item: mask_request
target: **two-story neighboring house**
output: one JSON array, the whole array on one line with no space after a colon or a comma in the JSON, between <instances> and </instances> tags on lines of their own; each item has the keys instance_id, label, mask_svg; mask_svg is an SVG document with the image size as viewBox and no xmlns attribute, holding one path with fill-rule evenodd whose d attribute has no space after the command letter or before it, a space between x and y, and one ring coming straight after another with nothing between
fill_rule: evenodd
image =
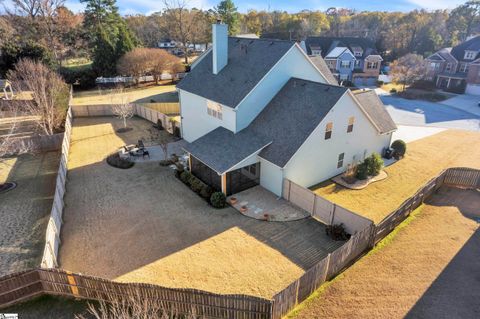
<instances>
[{"instance_id":1,"label":"two-story neighboring house","mask_svg":"<svg viewBox=\"0 0 480 319\"><path fill-rule=\"evenodd\" d=\"M373 42L366 38L346 37L308 37L305 42L305 48L308 55L315 56L322 56L326 61L332 72L339 81L349 80L358 86L362 86L375 85L379 75L383 59L378 53Z\"/></svg>"},{"instance_id":2,"label":"two-story neighboring house","mask_svg":"<svg viewBox=\"0 0 480 319\"><path fill-rule=\"evenodd\" d=\"M443 48L427 58L427 67L426 80L434 81L437 87L448 90L453 90L470 94L480 95L480 36L476 36L452 48Z\"/></svg>"},{"instance_id":3,"label":"two-story neighboring house","mask_svg":"<svg viewBox=\"0 0 480 319\"><path fill-rule=\"evenodd\" d=\"M182 121L182 135L188 144L185 148L190 157L190 169L192 173L215 189L231 195L259 184L275 194L281 197L283 180L287 178L300 185L307 187L343 172L349 164L362 159L373 152L381 152L383 148L390 145L391 135L396 127L373 90L360 96L341 86L329 84L329 79L322 73L323 63L313 63L297 43L289 41L237 38L228 38L226 24L214 24L212 32L213 46L193 64L191 72L178 84Z\"/></svg>"}]
</instances>

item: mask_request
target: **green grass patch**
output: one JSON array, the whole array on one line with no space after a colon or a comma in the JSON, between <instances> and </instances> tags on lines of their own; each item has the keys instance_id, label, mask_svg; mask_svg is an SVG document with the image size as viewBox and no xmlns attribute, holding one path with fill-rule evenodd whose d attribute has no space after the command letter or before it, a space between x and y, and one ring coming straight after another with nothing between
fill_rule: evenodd
<instances>
[{"instance_id":1,"label":"green grass patch","mask_svg":"<svg viewBox=\"0 0 480 319\"><path fill-rule=\"evenodd\" d=\"M372 249L366 255L362 257L362 259L367 257L378 252L388 245L393 242L399 232L406 227L420 215L423 209L424 205L422 204L416 209L401 223ZM286 317L289 318L295 318L302 310L308 306L318 298L333 284L338 281L342 280L344 277L344 272L335 277L331 280L326 282L315 291L304 301L295 307ZM354 265L350 266L354 268Z\"/></svg>"}]
</instances>

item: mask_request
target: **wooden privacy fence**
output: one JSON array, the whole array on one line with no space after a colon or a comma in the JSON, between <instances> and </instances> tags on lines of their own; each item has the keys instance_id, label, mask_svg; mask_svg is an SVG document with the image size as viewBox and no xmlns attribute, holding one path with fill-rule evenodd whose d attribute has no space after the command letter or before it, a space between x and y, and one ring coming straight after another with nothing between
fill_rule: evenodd
<instances>
[{"instance_id":1,"label":"wooden privacy fence","mask_svg":"<svg viewBox=\"0 0 480 319\"><path fill-rule=\"evenodd\" d=\"M65 124L65 131L63 135L63 139L61 151L61 155L59 167L57 175L55 193L52 207L46 233L46 240L42 259L41 263L41 267L46 268L58 267L57 259L60 242L60 234L64 204L64 196L66 188L67 166L69 153L70 141L72 126L72 112L70 107L67 113Z\"/></svg>"},{"instance_id":2,"label":"wooden privacy fence","mask_svg":"<svg viewBox=\"0 0 480 319\"><path fill-rule=\"evenodd\" d=\"M0 278L0 307L6 307L20 301L44 294L56 295L102 301L121 300L128 301L130 297L140 300L148 299L160 305L163 309L181 314L193 314L210 318L266 319L271 317L272 301L264 298L242 295L223 295L192 289L184 289L168 288L149 284L131 283L120 283L90 276L82 275L56 269L35 269L10 275Z\"/></svg>"},{"instance_id":3,"label":"wooden privacy fence","mask_svg":"<svg viewBox=\"0 0 480 319\"><path fill-rule=\"evenodd\" d=\"M176 117L171 114L179 114L179 103L151 103L153 107L149 107L149 103L132 103L134 107L134 111L135 115L139 116L153 123L157 124L159 119L162 123L162 125L169 133L174 134L175 126L180 127L180 124L172 120ZM108 116L115 116L112 105L108 104L103 104L99 105L71 105L73 117L85 117Z\"/></svg>"}]
</instances>

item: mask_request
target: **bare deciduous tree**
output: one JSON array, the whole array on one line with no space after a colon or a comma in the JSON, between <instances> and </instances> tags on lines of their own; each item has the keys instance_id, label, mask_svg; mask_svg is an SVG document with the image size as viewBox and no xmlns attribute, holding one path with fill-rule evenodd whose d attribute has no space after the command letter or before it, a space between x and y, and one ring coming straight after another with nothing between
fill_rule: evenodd
<instances>
[{"instance_id":1,"label":"bare deciduous tree","mask_svg":"<svg viewBox=\"0 0 480 319\"><path fill-rule=\"evenodd\" d=\"M15 69L9 72L7 76L11 83L14 91L19 92L27 92L31 94L31 99L25 99L20 101L18 106L24 112L37 118L36 123L45 135L52 135L62 126L66 113L66 109L68 108L69 92L68 86L58 74L39 62L28 59L22 59L15 65Z\"/></svg>"},{"instance_id":2,"label":"bare deciduous tree","mask_svg":"<svg viewBox=\"0 0 480 319\"><path fill-rule=\"evenodd\" d=\"M174 310L169 310L163 309L160 301L143 297L139 294L125 297L114 295L110 295L107 297L109 301L101 301L96 304L88 303L88 315L75 315L75 319L85 319L89 318L102 319L174 319L199 319L192 310L193 314L187 315L180 314Z\"/></svg>"},{"instance_id":3,"label":"bare deciduous tree","mask_svg":"<svg viewBox=\"0 0 480 319\"><path fill-rule=\"evenodd\" d=\"M422 79L424 77L426 70L426 66L424 60L422 56L417 54L408 54L392 62L390 73L394 82L401 83L403 84L403 90L405 90L405 86L411 84L415 81Z\"/></svg>"},{"instance_id":4,"label":"bare deciduous tree","mask_svg":"<svg viewBox=\"0 0 480 319\"><path fill-rule=\"evenodd\" d=\"M150 58L151 68L151 72L154 76L157 85L160 80L163 72L168 72L172 74L172 77L174 77L179 68L178 65L182 66L181 65L176 57L170 54L164 50L158 49L148 49Z\"/></svg>"},{"instance_id":5,"label":"bare deciduous tree","mask_svg":"<svg viewBox=\"0 0 480 319\"><path fill-rule=\"evenodd\" d=\"M117 70L119 74L131 76L134 78L136 84L138 85L139 81L139 77L145 75L151 68L151 58L149 55L149 49L141 48L137 48L129 52L128 52L121 57L117 63Z\"/></svg>"},{"instance_id":6,"label":"bare deciduous tree","mask_svg":"<svg viewBox=\"0 0 480 319\"><path fill-rule=\"evenodd\" d=\"M123 131L127 130L127 123L128 119L132 118L134 114L134 108L130 101L130 99L125 93L123 89L116 89L111 94L111 100L112 110L115 115L123 121Z\"/></svg>"},{"instance_id":7,"label":"bare deciduous tree","mask_svg":"<svg viewBox=\"0 0 480 319\"><path fill-rule=\"evenodd\" d=\"M160 146L164 154L164 160L167 160L168 156L168 150L169 142L170 144L173 140L170 134L165 130L160 130L152 128L148 128L149 134L149 142L153 144L158 145Z\"/></svg>"}]
</instances>

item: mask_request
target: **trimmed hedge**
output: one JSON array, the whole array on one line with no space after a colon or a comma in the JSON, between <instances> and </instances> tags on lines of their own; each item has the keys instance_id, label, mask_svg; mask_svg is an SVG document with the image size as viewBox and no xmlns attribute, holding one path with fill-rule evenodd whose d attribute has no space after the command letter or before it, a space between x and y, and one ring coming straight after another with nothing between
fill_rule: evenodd
<instances>
[{"instance_id":1,"label":"trimmed hedge","mask_svg":"<svg viewBox=\"0 0 480 319\"><path fill-rule=\"evenodd\" d=\"M186 185L215 208L222 208L226 206L226 199L224 194L220 192L216 192L222 194L224 198L224 202L222 207L221 200L219 199L219 195L212 196L216 194L212 188L204 183L199 179L189 172L187 171L183 171L178 173L178 169L176 176ZM215 201L213 203L212 199Z\"/></svg>"},{"instance_id":2,"label":"trimmed hedge","mask_svg":"<svg viewBox=\"0 0 480 319\"><path fill-rule=\"evenodd\" d=\"M226 197L224 193L220 192L215 192L211 195L210 202L214 208L224 208L226 205Z\"/></svg>"},{"instance_id":3,"label":"trimmed hedge","mask_svg":"<svg viewBox=\"0 0 480 319\"><path fill-rule=\"evenodd\" d=\"M395 158L403 157L405 155L406 151L406 147L407 147L406 143L402 140L396 140L392 143L391 148L394 150L394 154L393 154Z\"/></svg>"}]
</instances>

